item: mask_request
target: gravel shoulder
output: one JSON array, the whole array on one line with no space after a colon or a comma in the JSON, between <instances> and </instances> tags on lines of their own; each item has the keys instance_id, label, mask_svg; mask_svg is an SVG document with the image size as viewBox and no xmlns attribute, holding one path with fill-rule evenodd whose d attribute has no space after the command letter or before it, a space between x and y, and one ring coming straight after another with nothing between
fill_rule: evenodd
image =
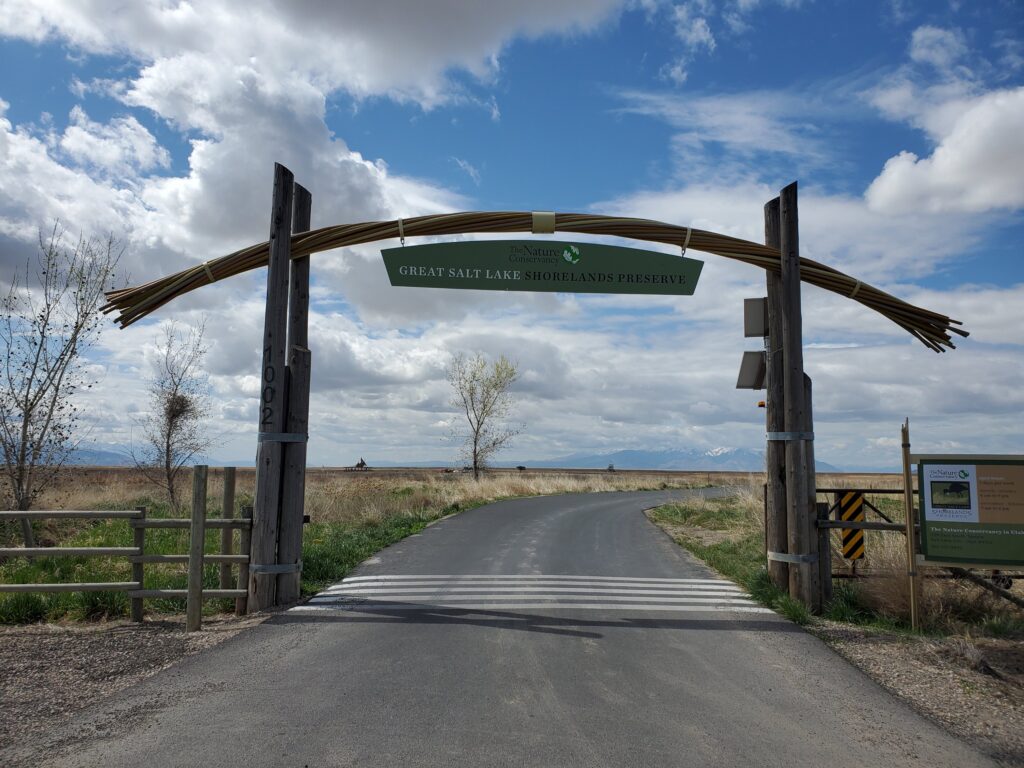
<instances>
[{"instance_id":1,"label":"gravel shoulder","mask_svg":"<svg viewBox=\"0 0 1024 768\"><path fill-rule=\"evenodd\" d=\"M985 638L924 638L823 621L816 624L809 630L882 686L949 731L1005 766L1024 766L1024 643L1013 640Z\"/></svg>"},{"instance_id":2,"label":"gravel shoulder","mask_svg":"<svg viewBox=\"0 0 1024 768\"><path fill-rule=\"evenodd\" d=\"M227 616L205 618L202 631L185 634L183 619L170 618L136 624L124 620L94 624L54 624L0 627L0 700L4 716L0 720L0 753L8 747L22 747L42 734L67 722L75 713L120 691L186 657L212 647L261 622L266 616L237 618ZM0 760L9 768L14 767L5 760Z\"/></svg>"}]
</instances>

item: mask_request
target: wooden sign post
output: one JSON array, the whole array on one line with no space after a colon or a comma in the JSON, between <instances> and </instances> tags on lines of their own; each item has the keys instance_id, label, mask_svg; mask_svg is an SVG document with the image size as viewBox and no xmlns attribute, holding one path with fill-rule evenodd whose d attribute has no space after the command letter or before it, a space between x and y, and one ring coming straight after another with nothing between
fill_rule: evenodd
<instances>
[{"instance_id":1,"label":"wooden sign post","mask_svg":"<svg viewBox=\"0 0 1024 768\"><path fill-rule=\"evenodd\" d=\"M300 595L304 502L304 486L307 449L311 367L311 353L308 347L308 321L310 258L306 256L290 260L290 273L287 333L288 333L287 404L286 431L290 438L284 445L281 509L278 552L277 603L282 605L297 601ZM293 233L307 232L310 228L311 195L304 187L295 184Z\"/></svg>"},{"instance_id":2,"label":"wooden sign post","mask_svg":"<svg viewBox=\"0 0 1024 768\"><path fill-rule=\"evenodd\" d=\"M784 443L770 438L766 443L766 542L769 577L774 585L789 592L789 564L776 556L788 553L786 498L786 471ZM784 395L782 319L782 292L781 273L766 269L768 320L768 334L765 339L766 352L766 432L770 434L784 431ZM764 206L765 244L776 249L780 248L780 200L775 198Z\"/></svg>"},{"instance_id":3,"label":"wooden sign post","mask_svg":"<svg viewBox=\"0 0 1024 768\"><path fill-rule=\"evenodd\" d=\"M258 446L248 592L248 611L260 611L276 605L277 566L277 547L282 485L283 446L282 439L286 422L286 341L292 207L294 177L283 165L275 164L265 320L262 356Z\"/></svg>"},{"instance_id":4,"label":"wooden sign post","mask_svg":"<svg viewBox=\"0 0 1024 768\"><path fill-rule=\"evenodd\" d=\"M817 534L814 530L815 510L811 500L814 496L813 465L809 465L807 447L813 439L813 427L806 399L802 349L802 323L797 188L795 181L780 192L780 242L781 260L784 411L784 433L774 435L785 445L787 527L790 595L799 600L815 614L821 611L821 592L819 583Z\"/></svg>"}]
</instances>

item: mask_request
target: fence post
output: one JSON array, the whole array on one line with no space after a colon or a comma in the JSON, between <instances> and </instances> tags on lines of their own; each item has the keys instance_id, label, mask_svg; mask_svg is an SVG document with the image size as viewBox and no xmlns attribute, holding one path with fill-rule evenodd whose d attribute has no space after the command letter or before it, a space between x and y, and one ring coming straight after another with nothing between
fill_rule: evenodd
<instances>
[{"instance_id":1,"label":"fence post","mask_svg":"<svg viewBox=\"0 0 1024 768\"><path fill-rule=\"evenodd\" d=\"M201 627L202 605L203 558L205 541L205 525L207 494L207 482L208 466L198 465L193 468L193 484L190 545L188 567L188 588L186 612L186 632L198 631Z\"/></svg>"},{"instance_id":2,"label":"fence post","mask_svg":"<svg viewBox=\"0 0 1024 768\"><path fill-rule=\"evenodd\" d=\"M241 508L241 517L249 522L250 526L243 526L240 530L240 553L249 554L251 546L251 524L253 516L253 506L246 505ZM239 564L237 589L246 589L249 579L249 566L247 561ZM247 597L237 597L235 605L236 616L247 615Z\"/></svg>"},{"instance_id":3,"label":"fence post","mask_svg":"<svg viewBox=\"0 0 1024 768\"><path fill-rule=\"evenodd\" d=\"M131 620L137 622L143 622L144 600L140 597L132 597L131 602ZM145 526L137 525L133 530L134 544L140 556L145 554ZM138 590L144 590L144 562L132 562L132 580L138 583ZM136 508L140 515L137 519L137 523L145 523L147 508L143 506Z\"/></svg>"},{"instance_id":4,"label":"fence post","mask_svg":"<svg viewBox=\"0 0 1024 768\"><path fill-rule=\"evenodd\" d=\"M224 467L223 475L222 516L227 519L233 518L234 510L236 475L235 467ZM234 530L226 526L221 533L221 554L228 555L232 554ZM222 563L220 567L219 584L220 589L231 589L231 563Z\"/></svg>"}]
</instances>

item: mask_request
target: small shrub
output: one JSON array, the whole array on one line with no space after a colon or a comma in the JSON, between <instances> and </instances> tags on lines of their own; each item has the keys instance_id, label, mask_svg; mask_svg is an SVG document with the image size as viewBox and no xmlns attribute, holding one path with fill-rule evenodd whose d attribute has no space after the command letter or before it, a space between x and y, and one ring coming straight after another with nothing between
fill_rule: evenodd
<instances>
[{"instance_id":1,"label":"small shrub","mask_svg":"<svg viewBox=\"0 0 1024 768\"><path fill-rule=\"evenodd\" d=\"M834 583L832 600L826 608L825 617L831 620L852 623L862 623L874 618L874 614L861 604L858 586L850 581L839 581Z\"/></svg>"},{"instance_id":2,"label":"small shrub","mask_svg":"<svg viewBox=\"0 0 1024 768\"><path fill-rule=\"evenodd\" d=\"M9 624L24 624L40 622L46 618L47 612L46 602L40 595L31 593L13 593L0 598L0 623Z\"/></svg>"},{"instance_id":3,"label":"small shrub","mask_svg":"<svg viewBox=\"0 0 1024 768\"><path fill-rule=\"evenodd\" d=\"M128 614L129 600L125 592L111 591L103 591L99 592L87 592L81 593L78 602L83 618L90 620L103 620L122 617Z\"/></svg>"},{"instance_id":4,"label":"small shrub","mask_svg":"<svg viewBox=\"0 0 1024 768\"><path fill-rule=\"evenodd\" d=\"M793 622L804 626L810 622L810 613L804 604L800 601L793 598L788 595L781 595L774 603L771 607Z\"/></svg>"}]
</instances>

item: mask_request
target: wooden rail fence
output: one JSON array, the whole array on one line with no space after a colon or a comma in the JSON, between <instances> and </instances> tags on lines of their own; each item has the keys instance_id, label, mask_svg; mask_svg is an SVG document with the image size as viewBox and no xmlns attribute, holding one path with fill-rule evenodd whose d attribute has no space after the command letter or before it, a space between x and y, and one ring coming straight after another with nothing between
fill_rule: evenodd
<instances>
[{"instance_id":1,"label":"wooden rail fence","mask_svg":"<svg viewBox=\"0 0 1024 768\"><path fill-rule=\"evenodd\" d=\"M17 557L126 557L131 564L133 580L126 582L0 584L0 593L29 592L83 592L114 591L125 592L131 601L131 618L140 623L143 619L143 600L162 598L186 598L186 631L195 631L201 627L202 600L235 598L236 613L243 616L247 609L249 559L252 519L252 506L243 507L241 517L234 518L235 468L225 468L223 518L206 518L208 466L199 465L193 468L192 514L190 519L149 518L145 507L129 510L99 511L0 511L0 520L67 519L127 520L134 534L133 547L32 547L0 548L0 558ZM146 554L146 531L152 529L186 529L190 530L189 554ZM145 566L155 564L188 564L188 585L186 589L145 589ZM202 589L202 576L204 563L221 564L219 589ZM223 530L220 554L204 554L204 547L207 529ZM240 529L240 554L232 554L231 529ZM238 565L236 588L230 588L230 567Z\"/></svg>"}]
</instances>

